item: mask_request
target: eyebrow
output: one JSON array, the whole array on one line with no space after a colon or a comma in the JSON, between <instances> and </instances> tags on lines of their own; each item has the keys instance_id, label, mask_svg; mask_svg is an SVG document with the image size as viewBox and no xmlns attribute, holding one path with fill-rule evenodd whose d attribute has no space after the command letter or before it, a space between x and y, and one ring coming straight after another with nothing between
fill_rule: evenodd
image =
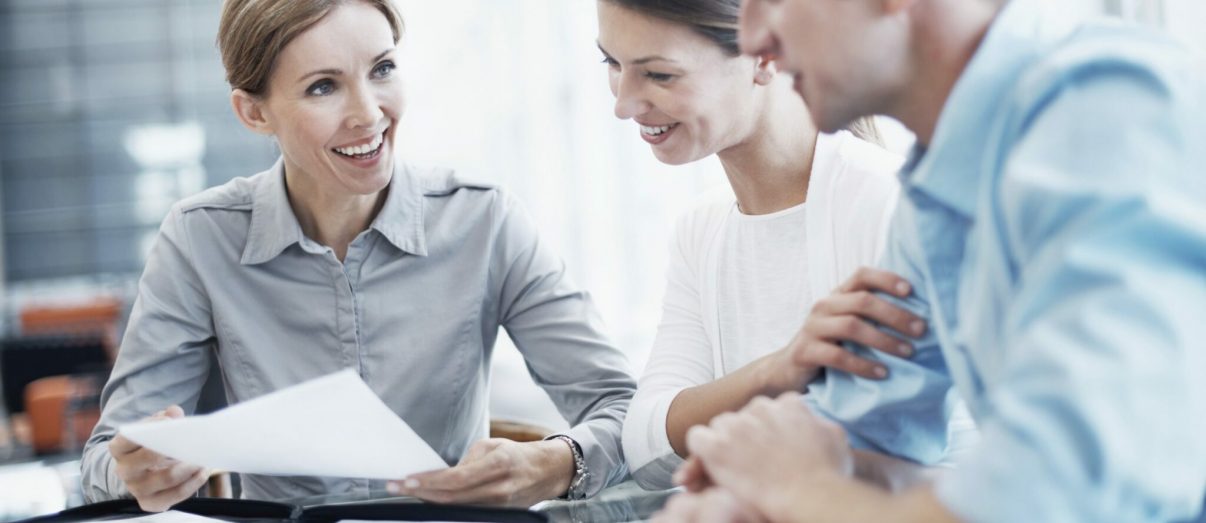
<instances>
[{"instance_id":1,"label":"eyebrow","mask_svg":"<svg viewBox=\"0 0 1206 523\"><path fill-rule=\"evenodd\" d=\"M320 75L325 75L338 76L343 74L343 71L339 69L321 69L304 74L297 80L300 82L311 76ZM372 59L370 62L374 63L380 60L396 48L389 48L384 51Z\"/></svg>"},{"instance_id":2,"label":"eyebrow","mask_svg":"<svg viewBox=\"0 0 1206 523\"><path fill-rule=\"evenodd\" d=\"M656 55L651 55L630 62L634 65L642 65L656 61L662 61L672 63L676 63L675 60ZM614 59L597 41L597 46L599 49L606 57L614 60Z\"/></svg>"}]
</instances>

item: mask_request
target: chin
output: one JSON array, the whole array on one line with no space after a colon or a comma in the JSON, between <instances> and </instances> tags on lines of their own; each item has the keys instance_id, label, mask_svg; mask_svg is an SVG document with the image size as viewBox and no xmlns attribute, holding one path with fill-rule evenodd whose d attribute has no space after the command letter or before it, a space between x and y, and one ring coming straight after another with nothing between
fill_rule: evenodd
<instances>
[{"instance_id":1,"label":"chin","mask_svg":"<svg viewBox=\"0 0 1206 523\"><path fill-rule=\"evenodd\" d=\"M845 130L858 119L863 115L854 114L850 111L835 109L823 112L822 107L818 106L809 105L809 112L818 131L831 134Z\"/></svg>"},{"instance_id":2,"label":"chin","mask_svg":"<svg viewBox=\"0 0 1206 523\"><path fill-rule=\"evenodd\" d=\"M831 115L813 112L812 115L813 123L818 131L829 134L836 133L845 129L855 120L851 118L839 118Z\"/></svg>"},{"instance_id":3,"label":"chin","mask_svg":"<svg viewBox=\"0 0 1206 523\"><path fill-rule=\"evenodd\" d=\"M375 194L387 188L392 178L392 171L385 171L381 172L376 172L370 175L350 176L352 177L341 176L339 183L341 190L350 195L367 196Z\"/></svg>"},{"instance_id":4,"label":"chin","mask_svg":"<svg viewBox=\"0 0 1206 523\"><path fill-rule=\"evenodd\" d=\"M370 182L365 187L364 195L374 194L386 189L389 185L392 179L392 169L382 173L378 176L374 176Z\"/></svg>"},{"instance_id":5,"label":"chin","mask_svg":"<svg viewBox=\"0 0 1206 523\"><path fill-rule=\"evenodd\" d=\"M679 166L691 163L700 159L700 158L693 155L686 154L675 152L662 152L656 149L655 148L654 153L655 158L660 162L667 165L675 166Z\"/></svg>"}]
</instances>

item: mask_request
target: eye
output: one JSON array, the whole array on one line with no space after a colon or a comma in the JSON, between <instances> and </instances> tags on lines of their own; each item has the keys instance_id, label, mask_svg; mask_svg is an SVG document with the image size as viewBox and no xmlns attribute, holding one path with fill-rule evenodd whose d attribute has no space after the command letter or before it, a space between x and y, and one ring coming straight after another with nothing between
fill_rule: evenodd
<instances>
[{"instance_id":1,"label":"eye","mask_svg":"<svg viewBox=\"0 0 1206 523\"><path fill-rule=\"evenodd\" d=\"M619 69L619 63L615 60L609 56L604 56L603 60L600 62L606 64L611 68L615 69Z\"/></svg>"},{"instance_id":2,"label":"eye","mask_svg":"<svg viewBox=\"0 0 1206 523\"><path fill-rule=\"evenodd\" d=\"M306 90L306 94L310 96L325 96L331 94L335 89L335 83L330 79L321 79L310 85Z\"/></svg>"},{"instance_id":3,"label":"eye","mask_svg":"<svg viewBox=\"0 0 1206 523\"><path fill-rule=\"evenodd\" d=\"M373 78L382 79L390 77L397 66L392 61L386 60L377 65L373 70L372 73Z\"/></svg>"},{"instance_id":4,"label":"eye","mask_svg":"<svg viewBox=\"0 0 1206 523\"><path fill-rule=\"evenodd\" d=\"M644 76L654 81L654 82L663 83L671 81L676 75L662 73L658 73L650 71L644 72Z\"/></svg>"}]
</instances>

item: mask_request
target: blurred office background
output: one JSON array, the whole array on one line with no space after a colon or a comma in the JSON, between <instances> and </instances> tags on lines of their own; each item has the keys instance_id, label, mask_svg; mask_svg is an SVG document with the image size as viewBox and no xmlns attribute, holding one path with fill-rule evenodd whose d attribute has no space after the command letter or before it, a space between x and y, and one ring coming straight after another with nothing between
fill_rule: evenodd
<instances>
[{"instance_id":1,"label":"blurred office background","mask_svg":"<svg viewBox=\"0 0 1206 523\"><path fill-rule=\"evenodd\" d=\"M244 131L228 110L228 90L214 43L220 0L0 0L0 233L0 330L0 379L6 398L0 405L0 465L0 497L0 521L79 503L73 459L81 440L70 418L89 408L88 381L34 382L45 375L70 373L102 380L130 305L146 253L163 216L174 201L208 187L266 169L278 155L271 141ZM635 373L642 370L659 316L668 241L673 221L704 190L725 183L718 164L711 160L672 169L656 162L631 122L615 120L604 66L595 44L595 6L591 0L398 0L408 25L401 68L408 85L408 110L399 135L401 153L408 162L450 166L504 186L518 195L565 259L573 276L593 293L617 343L629 353ZM1069 14L1105 12L1160 26L1206 51L1206 4L1198 0L1068 0ZM562 425L549 401L531 383L517 354L505 344L497 350L493 415L554 428ZM889 146L904 152L912 138L894 122L884 121ZM30 402L53 413L27 412Z\"/></svg>"}]
</instances>

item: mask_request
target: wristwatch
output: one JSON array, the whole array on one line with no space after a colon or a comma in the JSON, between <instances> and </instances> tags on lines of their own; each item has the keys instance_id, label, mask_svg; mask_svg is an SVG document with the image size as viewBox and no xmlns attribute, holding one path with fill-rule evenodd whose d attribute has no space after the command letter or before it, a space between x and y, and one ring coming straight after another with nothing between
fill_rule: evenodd
<instances>
[{"instance_id":1,"label":"wristwatch","mask_svg":"<svg viewBox=\"0 0 1206 523\"><path fill-rule=\"evenodd\" d=\"M558 434L544 438L547 440L557 439L565 442L570 448L573 458L575 468L575 472L566 493L560 496L559 499L572 500L578 500L585 499L586 495L585 489L588 480L591 476L586 464L583 453L579 444L569 436Z\"/></svg>"}]
</instances>

